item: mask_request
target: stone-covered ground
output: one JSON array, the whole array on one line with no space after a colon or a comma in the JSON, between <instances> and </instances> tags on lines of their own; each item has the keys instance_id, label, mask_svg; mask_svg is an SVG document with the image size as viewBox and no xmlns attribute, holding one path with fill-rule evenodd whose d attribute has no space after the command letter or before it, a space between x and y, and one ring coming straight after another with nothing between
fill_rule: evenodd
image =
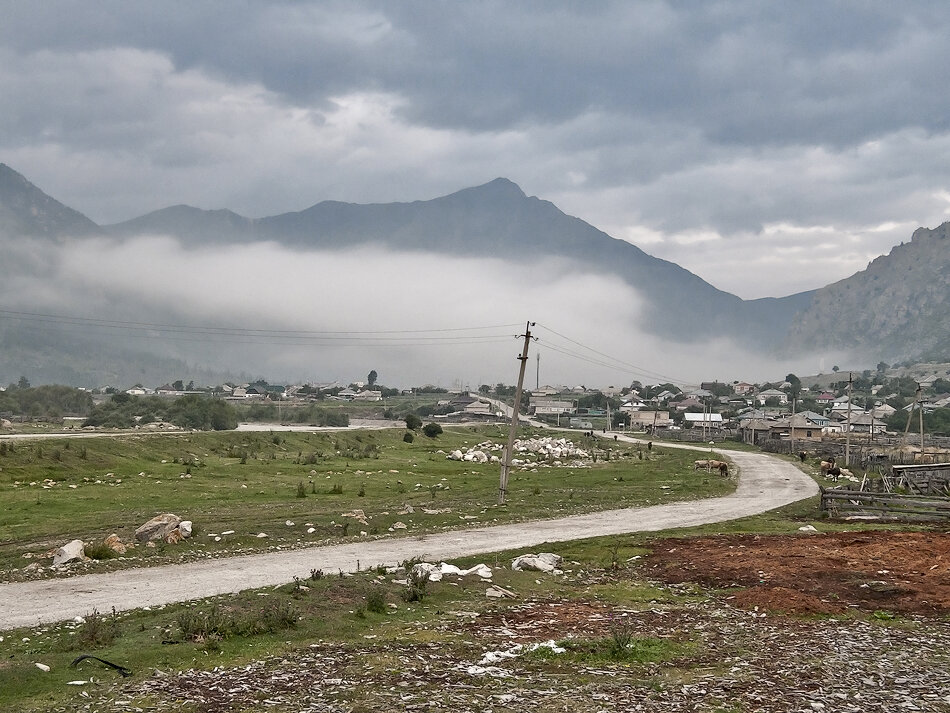
<instances>
[{"instance_id":1,"label":"stone-covered ground","mask_svg":"<svg viewBox=\"0 0 950 713\"><path fill-rule=\"evenodd\" d=\"M424 623L355 644L316 642L290 655L257 661L239 668L157 673L102 693L69 710L110 711L293 711L297 712L424 711L737 711L842 711L950 711L950 534L864 532L784 537L734 536L655 540L651 556L619 569L564 575L576 578L577 594L569 598L496 602L481 611L442 611ZM543 648L531 654L515 646L550 641L609 641L623 630L638 640L671 645L661 663L559 654ZM616 605L600 594L619 584L651 580L670 595L640 604Z\"/></svg>"}]
</instances>

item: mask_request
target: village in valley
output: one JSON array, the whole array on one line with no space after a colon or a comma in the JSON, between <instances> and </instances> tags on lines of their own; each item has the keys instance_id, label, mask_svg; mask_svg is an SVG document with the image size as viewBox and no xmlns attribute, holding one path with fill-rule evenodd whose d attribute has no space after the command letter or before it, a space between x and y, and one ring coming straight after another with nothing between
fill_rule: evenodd
<instances>
[{"instance_id":1,"label":"village in valley","mask_svg":"<svg viewBox=\"0 0 950 713\"><path fill-rule=\"evenodd\" d=\"M659 438L698 442L733 440L774 450L802 449L820 456L822 444L834 445L850 436L855 444L904 447L904 456L920 458L921 432L931 453L938 452L950 430L950 375L931 365L930 371L914 376L881 363L876 371L842 372L800 378L790 373L781 381L761 383L708 381L694 387L666 383L647 386L638 381L624 387L550 386L524 387L519 413L547 425L569 429L640 433ZM225 383L208 388L180 380L150 388L139 383L124 389L108 386L87 390L90 405L108 402L115 394L164 400L185 397L220 400L239 409L241 420L269 423L307 423L299 415L307 406L324 405L342 416L334 422L309 425L347 425L348 419L388 421L401 419L409 410L438 422L491 422L506 418L516 387L502 384L446 388L429 384L410 388L390 388L379 384L374 370L363 380L343 383L272 384L263 379L250 383ZM0 408L5 428L24 421L92 430L101 425L84 413L36 412L22 413ZM176 428L176 424L140 414L129 427L167 430ZM0 391L16 391L18 384L11 384ZM18 387L30 385L24 377Z\"/></svg>"}]
</instances>

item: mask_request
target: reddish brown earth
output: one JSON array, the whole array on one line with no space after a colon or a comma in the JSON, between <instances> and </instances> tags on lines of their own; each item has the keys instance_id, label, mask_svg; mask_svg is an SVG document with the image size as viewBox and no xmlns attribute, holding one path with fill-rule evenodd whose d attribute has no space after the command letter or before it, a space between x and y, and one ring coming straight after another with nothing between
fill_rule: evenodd
<instances>
[{"instance_id":1,"label":"reddish brown earth","mask_svg":"<svg viewBox=\"0 0 950 713\"><path fill-rule=\"evenodd\" d=\"M784 536L737 535L655 540L646 564L650 576L669 583L693 582L716 588L731 590L723 594L729 603L743 608L788 613L841 613L849 609L927 614L944 614L950 611L950 532L898 532L868 531Z\"/></svg>"}]
</instances>

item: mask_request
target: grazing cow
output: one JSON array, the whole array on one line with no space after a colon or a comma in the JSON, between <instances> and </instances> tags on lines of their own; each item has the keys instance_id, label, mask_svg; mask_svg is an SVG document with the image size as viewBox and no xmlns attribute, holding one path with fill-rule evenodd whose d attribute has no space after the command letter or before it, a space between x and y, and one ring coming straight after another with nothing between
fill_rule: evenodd
<instances>
[{"instance_id":1,"label":"grazing cow","mask_svg":"<svg viewBox=\"0 0 950 713\"><path fill-rule=\"evenodd\" d=\"M798 455L799 458L801 463L804 463L807 457L807 455L805 451L801 451Z\"/></svg>"},{"instance_id":2,"label":"grazing cow","mask_svg":"<svg viewBox=\"0 0 950 713\"><path fill-rule=\"evenodd\" d=\"M835 467L835 463L833 459L829 461L821 461L820 466L820 471L822 475L827 475Z\"/></svg>"},{"instance_id":3,"label":"grazing cow","mask_svg":"<svg viewBox=\"0 0 950 713\"><path fill-rule=\"evenodd\" d=\"M711 461L707 460L694 460L694 469L696 470L705 469L709 469Z\"/></svg>"},{"instance_id":4,"label":"grazing cow","mask_svg":"<svg viewBox=\"0 0 950 713\"><path fill-rule=\"evenodd\" d=\"M719 470L720 476L724 477L728 477L729 471L727 462L720 462L719 466Z\"/></svg>"},{"instance_id":5,"label":"grazing cow","mask_svg":"<svg viewBox=\"0 0 950 713\"><path fill-rule=\"evenodd\" d=\"M832 467L828 469L827 474L834 482L838 482L837 481L842 472L840 468L836 466L832 466Z\"/></svg>"}]
</instances>

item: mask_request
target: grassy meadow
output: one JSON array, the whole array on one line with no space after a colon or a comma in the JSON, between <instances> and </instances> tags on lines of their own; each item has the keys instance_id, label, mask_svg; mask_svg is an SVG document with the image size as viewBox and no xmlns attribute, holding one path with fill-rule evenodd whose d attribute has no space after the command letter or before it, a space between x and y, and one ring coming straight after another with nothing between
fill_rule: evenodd
<instances>
[{"instance_id":1,"label":"grassy meadow","mask_svg":"<svg viewBox=\"0 0 950 713\"><path fill-rule=\"evenodd\" d=\"M692 470L693 453L655 446L652 450L575 435L577 444L596 448L596 460L581 467L557 467L544 462L512 470L506 507L497 506L499 465L446 460L446 453L488 441L502 445L507 435L505 428L456 426L431 439L418 432L409 444L403 430L299 432L205 432L0 442L0 582L21 578L30 563L50 564L43 556L73 538L94 543L115 532L125 543L134 542L134 529L158 513L171 512L194 523L195 535L181 544L131 549L126 556L79 565L91 571L347 540L352 538L413 535L440 530L716 496L730 491L735 483ZM366 525L341 515L357 509L365 513ZM390 530L399 521L407 527Z\"/></svg>"},{"instance_id":2,"label":"grassy meadow","mask_svg":"<svg viewBox=\"0 0 950 713\"><path fill-rule=\"evenodd\" d=\"M659 637L632 629L623 618L606 617L607 612L688 612L709 595L698 587L657 585L645 580L637 565L654 540L670 533L635 533L627 535L541 545L536 551L558 552L564 559L564 575L554 576L509 569L514 551L453 561L462 568L482 562L492 568L492 582L515 595L515 599L493 600L484 596L489 583L473 575L414 584L405 571L389 572L374 568L350 576L318 572L278 587L122 613L91 612L82 620L1 633L4 659L0 664L0 711L198 711L204 708L149 689L150 684L189 670L209 671L223 666L236 673L247 667L257 677L314 653L329 673L318 667L317 685L325 685L322 676L343 674L346 685L338 689L340 709L369 712L372 700L385 707L399 704L379 699L394 684L415 686L412 672L428 657L464 666L477 663L487 650L507 648L505 630L522 615L537 623L537 611L549 611L600 608L606 614L600 629L579 638L560 638L557 643L567 650L556 655L543 648L522 657L519 669L547 680L583 683L588 671L613 671L661 686L708 673L709 662L699 635L682 629ZM801 503L729 524L728 532L792 531L815 515L814 503ZM294 706L254 700L233 710L292 711ZM129 678L92 660L70 665L82 654L91 654L131 670ZM716 532L715 524L680 532L683 536ZM492 690L495 685L473 676L470 688ZM432 680L423 690L437 695L439 680Z\"/></svg>"}]
</instances>

